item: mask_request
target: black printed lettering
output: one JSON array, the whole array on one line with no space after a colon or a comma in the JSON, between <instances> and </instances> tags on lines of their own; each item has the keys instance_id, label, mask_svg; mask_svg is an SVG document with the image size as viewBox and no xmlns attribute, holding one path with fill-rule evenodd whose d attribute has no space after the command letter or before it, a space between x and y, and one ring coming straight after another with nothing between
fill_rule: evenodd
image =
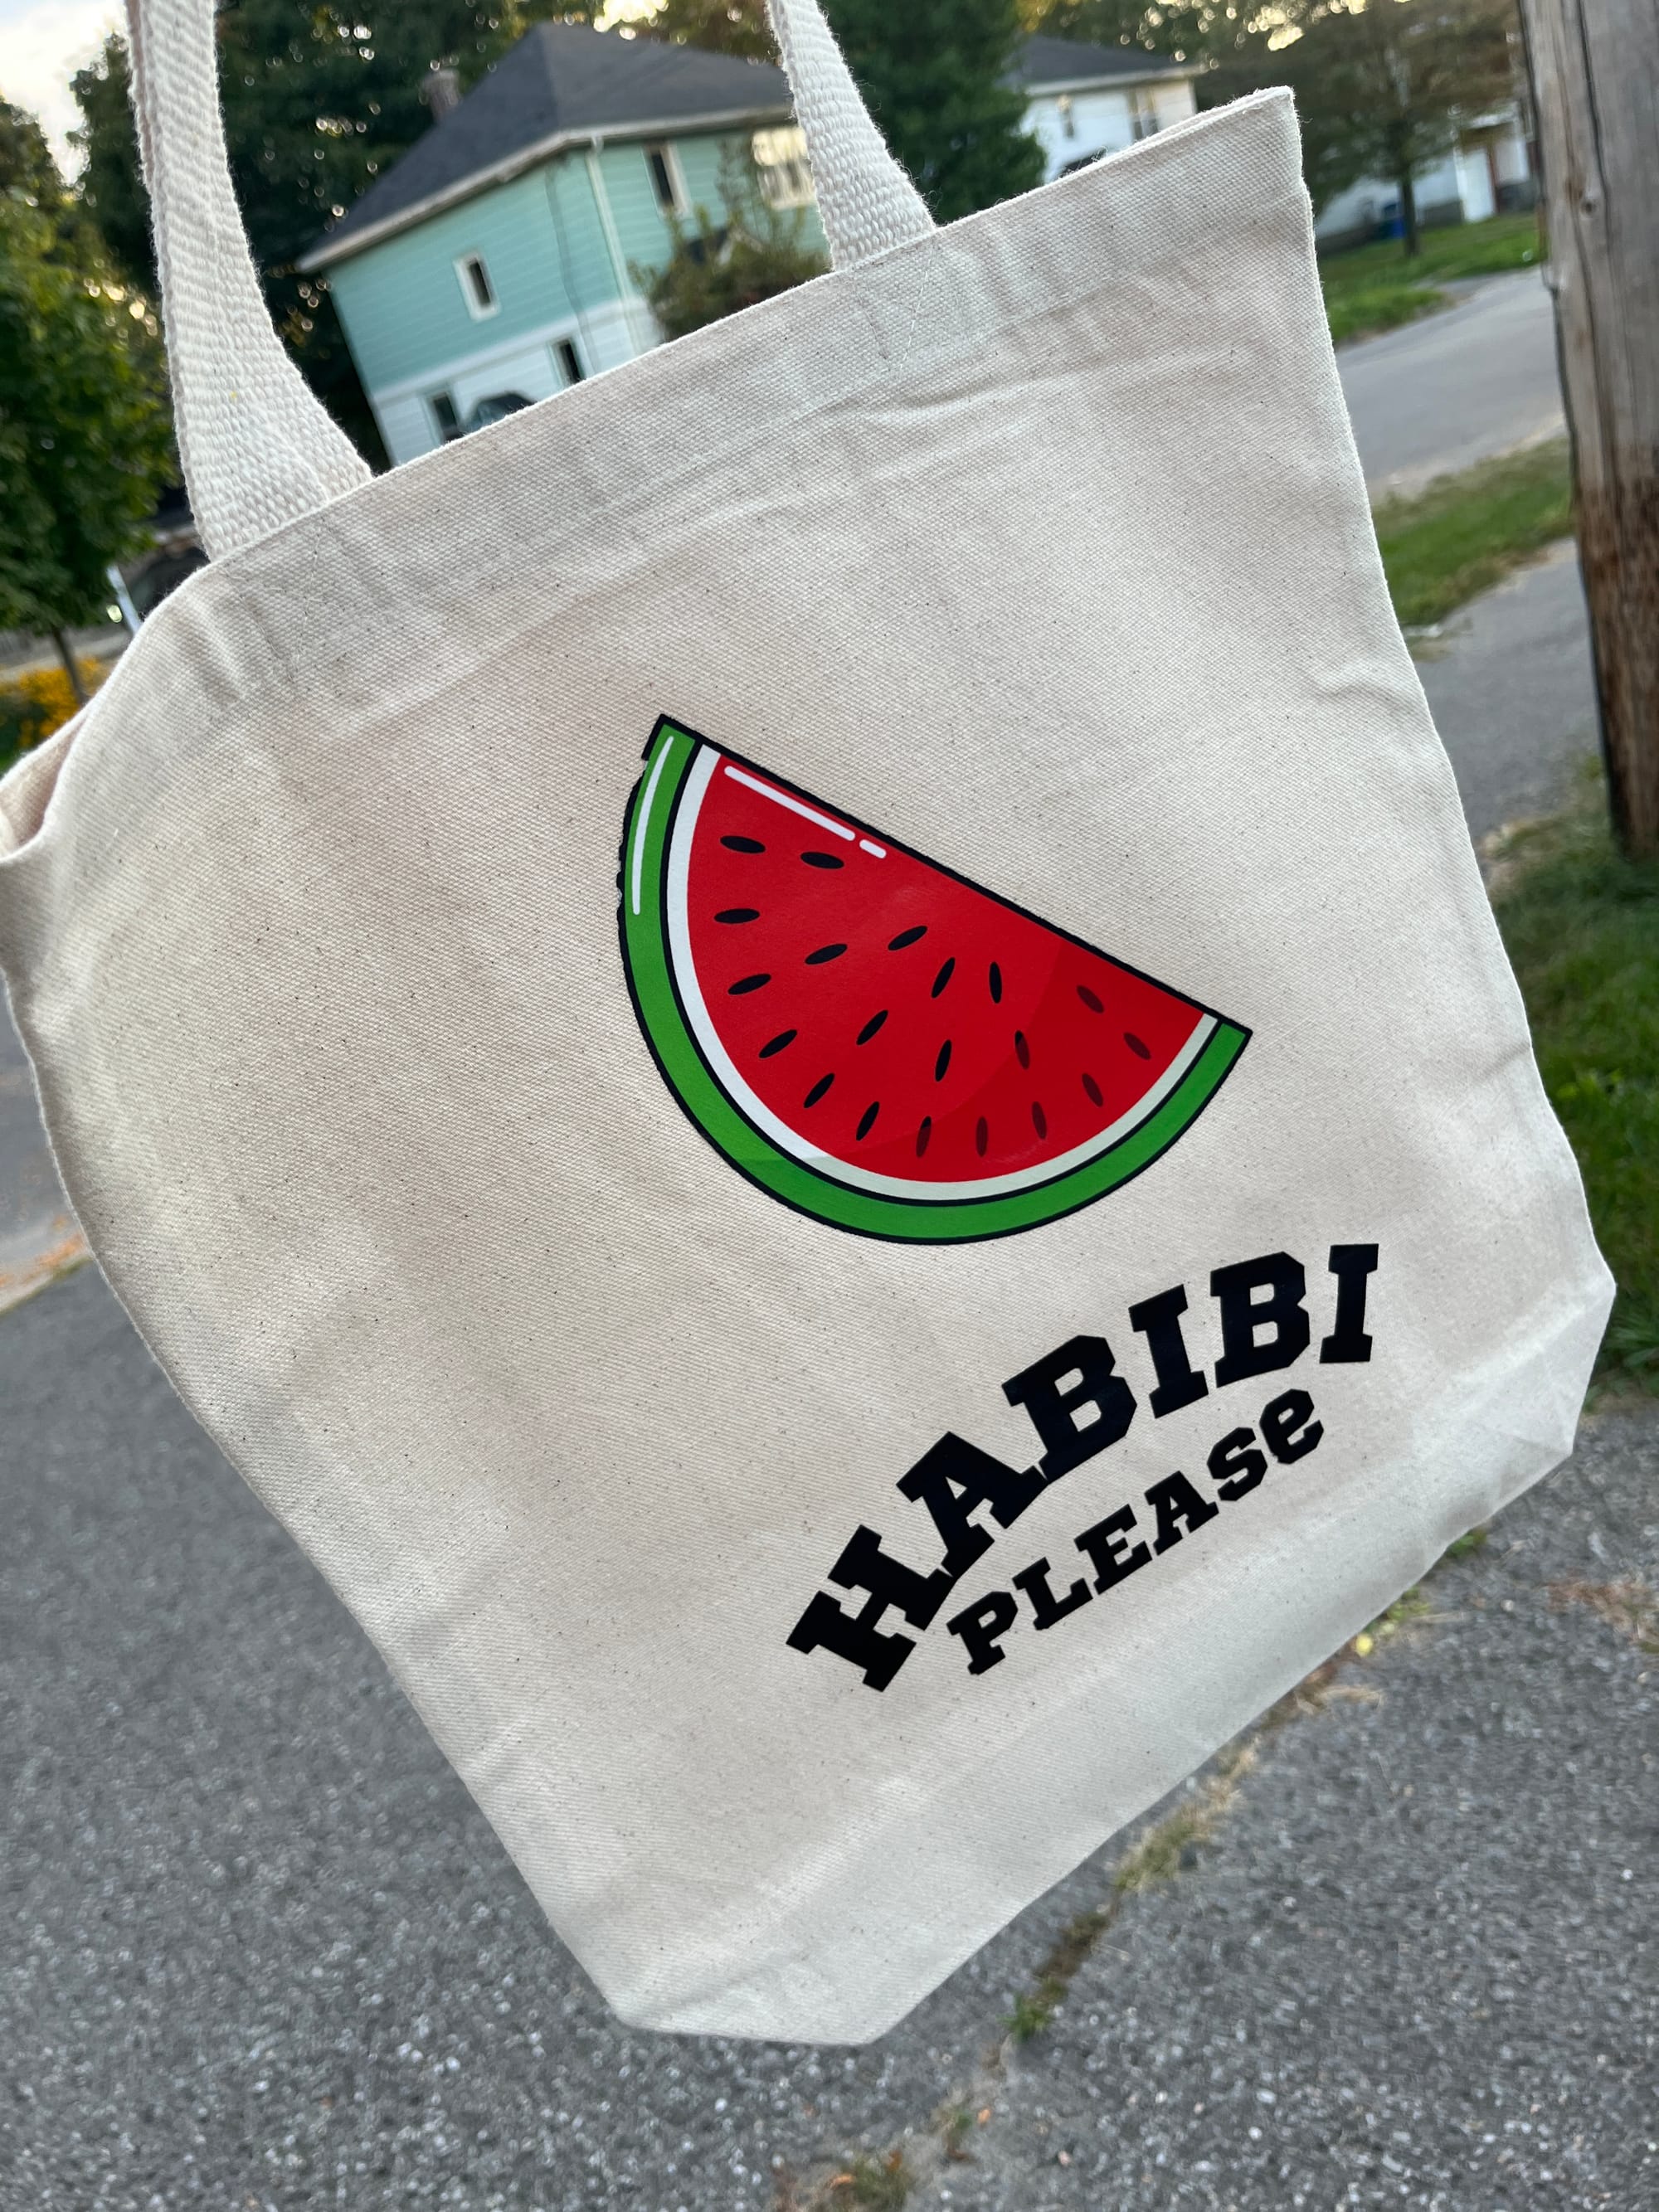
<instances>
[{"instance_id":1,"label":"black printed lettering","mask_svg":"<svg viewBox=\"0 0 1659 2212\"><path fill-rule=\"evenodd\" d=\"M1266 1455L1255 1447L1255 1430L1242 1426L1231 1431L1213 1447L1208 1456L1207 1468L1218 1496L1231 1503L1243 1498L1261 1483L1268 1467Z\"/></svg>"},{"instance_id":2,"label":"black printed lettering","mask_svg":"<svg viewBox=\"0 0 1659 2212\"><path fill-rule=\"evenodd\" d=\"M1012 1577L1014 1586L1022 1590L1031 1605L1035 1629L1045 1631L1091 1600L1091 1595L1086 1581L1079 1577L1063 1597L1056 1598L1049 1584L1050 1564L1045 1557Z\"/></svg>"},{"instance_id":3,"label":"black printed lettering","mask_svg":"<svg viewBox=\"0 0 1659 2212\"><path fill-rule=\"evenodd\" d=\"M1308 1348L1311 1331L1304 1307L1305 1273L1301 1263L1281 1251L1212 1271L1210 1285L1212 1295L1219 1301L1224 1351L1214 1369L1217 1387L1290 1365ZM1273 1332L1265 1341L1258 1341L1261 1330ZM1268 1295L1259 1301L1255 1294L1261 1290Z\"/></svg>"},{"instance_id":4,"label":"black printed lettering","mask_svg":"<svg viewBox=\"0 0 1659 2212\"><path fill-rule=\"evenodd\" d=\"M1219 1516L1220 1508L1203 1497L1182 1471L1178 1470L1150 1487L1146 1495L1146 1502L1157 1516L1153 1552L1160 1555L1209 1521Z\"/></svg>"},{"instance_id":5,"label":"black printed lettering","mask_svg":"<svg viewBox=\"0 0 1659 2212\"><path fill-rule=\"evenodd\" d=\"M913 1638L880 1630L879 1623L889 1608L896 1609L915 1629L927 1629L952 1586L953 1578L942 1569L923 1577L884 1551L878 1531L860 1525L830 1571L830 1578L842 1588L867 1589L870 1598L859 1612L852 1613L823 1592L811 1599L787 1640L789 1647L805 1653L824 1648L860 1668L867 1686L884 1692L916 1646Z\"/></svg>"},{"instance_id":6,"label":"black printed lettering","mask_svg":"<svg viewBox=\"0 0 1659 2212\"><path fill-rule=\"evenodd\" d=\"M1322 1364L1367 1363L1371 1358L1372 1339L1364 1330L1369 1279L1379 1264L1376 1243L1334 1245L1330 1249L1328 1264L1339 1284L1333 1332L1322 1341L1319 1356Z\"/></svg>"},{"instance_id":7,"label":"black printed lettering","mask_svg":"<svg viewBox=\"0 0 1659 2212\"><path fill-rule=\"evenodd\" d=\"M1145 1335L1158 1382L1147 1400L1152 1416L1159 1419L1208 1395L1204 1376L1191 1367L1179 1317L1188 1310L1185 1287L1177 1285L1129 1308L1128 1317L1134 1330Z\"/></svg>"},{"instance_id":8,"label":"black printed lettering","mask_svg":"<svg viewBox=\"0 0 1659 2212\"><path fill-rule=\"evenodd\" d=\"M1038 1467L1046 1481L1052 1482L1122 1438L1133 1419L1137 1402L1127 1382L1116 1371L1109 1344L1097 1336L1079 1335L1002 1385L1008 1402L1025 1408L1046 1449ZM1096 1417L1084 1424L1076 1416L1091 1407ZM1073 1373L1079 1380L1064 1389L1060 1385Z\"/></svg>"},{"instance_id":9,"label":"black printed lettering","mask_svg":"<svg viewBox=\"0 0 1659 2212\"><path fill-rule=\"evenodd\" d=\"M1001 1662L1005 1656L998 1641L1014 1626L1018 1611L1016 1601L1006 1590L993 1590L949 1620L946 1625L949 1632L961 1638L969 1653L969 1673L978 1675Z\"/></svg>"},{"instance_id":10,"label":"black printed lettering","mask_svg":"<svg viewBox=\"0 0 1659 2212\"><path fill-rule=\"evenodd\" d=\"M954 1433L947 1433L898 1481L897 1487L906 1498L925 1503L946 1547L942 1571L954 1582L991 1547L993 1534L970 1517L978 1506L988 1505L999 1526L1007 1528L1043 1489L1043 1480L1034 1468L1018 1472Z\"/></svg>"},{"instance_id":11,"label":"black printed lettering","mask_svg":"<svg viewBox=\"0 0 1659 2212\"><path fill-rule=\"evenodd\" d=\"M1076 1547L1088 1556L1096 1571L1095 1590L1102 1594L1148 1563L1152 1555L1145 1541L1129 1547L1126 1534L1137 1525L1133 1510L1126 1504L1075 1538Z\"/></svg>"},{"instance_id":12,"label":"black printed lettering","mask_svg":"<svg viewBox=\"0 0 1659 2212\"><path fill-rule=\"evenodd\" d=\"M1314 1410L1313 1400L1304 1390L1291 1389L1273 1400L1263 1410L1260 1421L1263 1437L1275 1457L1284 1463L1294 1462L1316 1449L1323 1437L1322 1424L1310 1419Z\"/></svg>"}]
</instances>

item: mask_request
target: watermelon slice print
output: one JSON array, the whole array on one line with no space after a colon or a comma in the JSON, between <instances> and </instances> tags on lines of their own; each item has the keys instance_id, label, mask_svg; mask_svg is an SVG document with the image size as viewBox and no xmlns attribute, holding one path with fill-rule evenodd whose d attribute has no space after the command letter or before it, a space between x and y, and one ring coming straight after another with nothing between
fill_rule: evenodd
<instances>
[{"instance_id":1,"label":"watermelon slice print","mask_svg":"<svg viewBox=\"0 0 1659 2212\"><path fill-rule=\"evenodd\" d=\"M642 1031L669 1086L693 1122L732 1166L768 1192L819 1221L866 1236L913 1243L959 1243L1018 1233L1060 1218L1114 1189L1156 1160L1189 1127L1239 1058L1249 1032L969 882L759 766L665 720L657 726L628 815L621 874L623 957Z\"/></svg>"}]
</instances>

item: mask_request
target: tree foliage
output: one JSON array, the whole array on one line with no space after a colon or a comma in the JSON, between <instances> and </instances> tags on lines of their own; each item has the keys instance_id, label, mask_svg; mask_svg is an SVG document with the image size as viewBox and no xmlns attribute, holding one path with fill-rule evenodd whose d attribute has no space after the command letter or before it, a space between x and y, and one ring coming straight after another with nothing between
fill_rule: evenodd
<instances>
[{"instance_id":1,"label":"tree foliage","mask_svg":"<svg viewBox=\"0 0 1659 2212\"><path fill-rule=\"evenodd\" d=\"M41 165L25 119L8 108L0 119L0 478L7 488L6 528L0 535L0 626L54 635L60 641L67 628L100 617L109 599L106 568L143 545L144 523L172 470L172 446L155 334L144 301L134 298L104 260L48 156Z\"/></svg>"},{"instance_id":2,"label":"tree foliage","mask_svg":"<svg viewBox=\"0 0 1659 2212\"><path fill-rule=\"evenodd\" d=\"M1415 173L1452 150L1464 130L1513 95L1512 0L1373 0L1359 11L1332 6L1310 16L1301 37L1278 57L1283 77L1296 93L1304 134L1304 163L1311 193L1320 205L1362 176L1387 177L1400 191L1406 254L1415 254L1418 240Z\"/></svg>"},{"instance_id":3,"label":"tree foliage","mask_svg":"<svg viewBox=\"0 0 1659 2212\"><path fill-rule=\"evenodd\" d=\"M824 7L854 77L895 155L911 176L938 221L948 222L1027 190L1041 181L1045 166L1041 146L1023 130L1026 98L1007 76L1023 30L1015 0L831 0Z\"/></svg>"},{"instance_id":4,"label":"tree foliage","mask_svg":"<svg viewBox=\"0 0 1659 2212\"><path fill-rule=\"evenodd\" d=\"M422 93L433 65L455 66L468 87L537 20L592 20L598 0L230 0L217 11L220 88L228 149L245 222L276 327L320 398L367 453L382 459L379 439L325 283L300 274L294 264L317 235L431 125ZM85 156L81 192L124 276L155 295L149 224L129 101L127 53L123 40L112 35L98 58L72 81L83 121L76 138Z\"/></svg>"},{"instance_id":5,"label":"tree foliage","mask_svg":"<svg viewBox=\"0 0 1659 2212\"><path fill-rule=\"evenodd\" d=\"M741 58L777 63L778 57L767 16L765 0L661 0L661 4L643 26L651 36Z\"/></svg>"},{"instance_id":6,"label":"tree foliage","mask_svg":"<svg viewBox=\"0 0 1659 2212\"><path fill-rule=\"evenodd\" d=\"M666 336L672 339L792 288L828 270L827 257L805 238L805 211L774 210L759 197L751 165L729 148L720 161L722 209L718 216L699 205L690 225L676 222L673 251L659 271L635 265L630 272Z\"/></svg>"}]
</instances>

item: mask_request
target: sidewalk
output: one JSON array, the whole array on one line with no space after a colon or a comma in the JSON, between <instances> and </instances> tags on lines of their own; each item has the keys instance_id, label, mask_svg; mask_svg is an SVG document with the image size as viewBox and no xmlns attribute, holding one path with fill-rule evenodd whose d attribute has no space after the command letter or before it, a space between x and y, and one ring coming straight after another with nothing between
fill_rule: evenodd
<instances>
[{"instance_id":1,"label":"sidewalk","mask_svg":"<svg viewBox=\"0 0 1659 2212\"><path fill-rule=\"evenodd\" d=\"M1599 737L1588 618L1575 544L1565 541L1448 618L1438 638L1414 640L1419 676L1455 774L1471 836L1477 841L1506 823L1553 811L1570 797L1578 767L1598 754Z\"/></svg>"}]
</instances>

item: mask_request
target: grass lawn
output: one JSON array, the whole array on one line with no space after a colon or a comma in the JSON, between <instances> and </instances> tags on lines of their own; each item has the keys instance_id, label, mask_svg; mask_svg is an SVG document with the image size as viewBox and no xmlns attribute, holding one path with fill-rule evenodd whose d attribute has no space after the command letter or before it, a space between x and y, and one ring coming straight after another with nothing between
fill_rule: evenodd
<instances>
[{"instance_id":1,"label":"grass lawn","mask_svg":"<svg viewBox=\"0 0 1659 2212\"><path fill-rule=\"evenodd\" d=\"M1601 1360L1601 1374L1659 1390L1659 862L1632 863L1617 854L1607 828L1598 775L1594 797L1566 816L1520 834L1509 848L1494 898L1498 921L1527 1004L1543 1080L1578 1159L1598 1239L1620 1287Z\"/></svg>"},{"instance_id":2,"label":"grass lawn","mask_svg":"<svg viewBox=\"0 0 1659 2212\"><path fill-rule=\"evenodd\" d=\"M1543 258L1540 231L1534 215L1500 216L1486 222L1432 229L1422 234L1420 254L1408 261L1398 241L1384 241L1334 254L1321 261L1320 274L1334 339L1338 343L1395 327L1443 305L1447 297L1439 286L1454 280L1495 274L1535 264Z\"/></svg>"},{"instance_id":3,"label":"grass lawn","mask_svg":"<svg viewBox=\"0 0 1659 2212\"><path fill-rule=\"evenodd\" d=\"M1432 624L1571 529L1569 462L1565 441L1558 441L1496 458L1429 484L1420 495L1384 500L1376 509L1376 531L1389 586L1401 624L1409 628Z\"/></svg>"}]
</instances>

